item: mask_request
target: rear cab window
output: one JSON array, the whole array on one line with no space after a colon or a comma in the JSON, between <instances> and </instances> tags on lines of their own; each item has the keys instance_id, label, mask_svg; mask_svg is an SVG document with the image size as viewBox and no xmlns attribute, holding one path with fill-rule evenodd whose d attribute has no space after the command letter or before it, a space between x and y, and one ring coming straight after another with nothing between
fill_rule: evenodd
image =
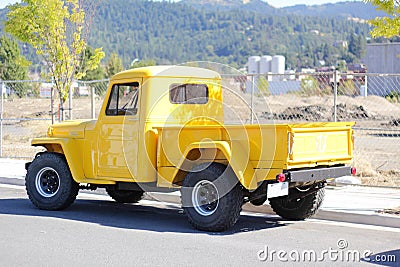
<instances>
[{"instance_id":1,"label":"rear cab window","mask_svg":"<svg viewBox=\"0 0 400 267\"><path fill-rule=\"evenodd\" d=\"M209 89L206 84L171 84L169 90L169 98L171 103L176 104L204 104L208 103Z\"/></svg>"}]
</instances>

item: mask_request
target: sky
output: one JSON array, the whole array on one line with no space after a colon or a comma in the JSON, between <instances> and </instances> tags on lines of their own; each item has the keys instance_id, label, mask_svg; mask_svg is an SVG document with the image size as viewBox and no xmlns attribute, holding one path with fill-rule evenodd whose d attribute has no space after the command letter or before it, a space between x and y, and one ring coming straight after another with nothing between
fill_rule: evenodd
<instances>
[{"instance_id":1,"label":"sky","mask_svg":"<svg viewBox=\"0 0 400 267\"><path fill-rule=\"evenodd\" d=\"M2 0L0 0L0 8L4 8L6 5L11 4L16 2L17 1Z\"/></svg>"},{"instance_id":2,"label":"sky","mask_svg":"<svg viewBox=\"0 0 400 267\"><path fill-rule=\"evenodd\" d=\"M341 2L346 1L347 0L307 0L309 1L303 0L267 0L267 2L271 5L275 7L280 7L291 6L299 4L313 5L318 4ZM0 0L0 8L4 8L6 5L11 4L17 2L14 0ZM178 0L173 0L176 1L180 1Z\"/></svg>"}]
</instances>

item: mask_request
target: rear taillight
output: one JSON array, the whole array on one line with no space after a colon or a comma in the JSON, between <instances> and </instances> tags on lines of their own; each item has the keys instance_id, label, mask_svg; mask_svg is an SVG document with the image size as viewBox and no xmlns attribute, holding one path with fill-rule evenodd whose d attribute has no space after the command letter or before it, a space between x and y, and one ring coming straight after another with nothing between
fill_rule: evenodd
<instances>
[{"instance_id":1,"label":"rear taillight","mask_svg":"<svg viewBox=\"0 0 400 267\"><path fill-rule=\"evenodd\" d=\"M276 176L278 177L276 177L278 182L285 182L286 180L286 175L282 173L281 173Z\"/></svg>"},{"instance_id":2,"label":"rear taillight","mask_svg":"<svg viewBox=\"0 0 400 267\"><path fill-rule=\"evenodd\" d=\"M357 173L357 171L355 167L352 167L351 169L351 173L352 175L356 175Z\"/></svg>"}]
</instances>

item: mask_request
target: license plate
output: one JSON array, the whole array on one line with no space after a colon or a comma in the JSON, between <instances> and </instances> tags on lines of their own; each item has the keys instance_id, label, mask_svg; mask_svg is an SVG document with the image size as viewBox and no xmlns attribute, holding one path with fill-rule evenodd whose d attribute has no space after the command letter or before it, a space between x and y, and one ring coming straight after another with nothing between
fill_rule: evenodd
<instances>
[{"instance_id":1,"label":"license plate","mask_svg":"<svg viewBox=\"0 0 400 267\"><path fill-rule=\"evenodd\" d=\"M288 195L289 183L287 182L282 182L284 183L280 183L268 184L267 195L268 198L273 198L281 196L285 196Z\"/></svg>"}]
</instances>

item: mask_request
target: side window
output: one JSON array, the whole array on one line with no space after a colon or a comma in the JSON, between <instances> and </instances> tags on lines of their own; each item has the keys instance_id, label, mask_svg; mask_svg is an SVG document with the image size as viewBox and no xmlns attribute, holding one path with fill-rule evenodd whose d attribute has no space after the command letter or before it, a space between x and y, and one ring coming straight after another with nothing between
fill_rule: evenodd
<instances>
[{"instance_id":1,"label":"side window","mask_svg":"<svg viewBox=\"0 0 400 267\"><path fill-rule=\"evenodd\" d=\"M113 85L112 90L108 104L106 110L106 115L114 116L131 115L136 115L137 113L139 92L139 85L138 81L133 83L121 84L117 84Z\"/></svg>"},{"instance_id":2,"label":"side window","mask_svg":"<svg viewBox=\"0 0 400 267\"><path fill-rule=\"evenodd\" d=\"M169 90L170 102L174 104L206 104L208 101L208 86L205 84L171 84Z\"/></svg>"}]
</instances>

